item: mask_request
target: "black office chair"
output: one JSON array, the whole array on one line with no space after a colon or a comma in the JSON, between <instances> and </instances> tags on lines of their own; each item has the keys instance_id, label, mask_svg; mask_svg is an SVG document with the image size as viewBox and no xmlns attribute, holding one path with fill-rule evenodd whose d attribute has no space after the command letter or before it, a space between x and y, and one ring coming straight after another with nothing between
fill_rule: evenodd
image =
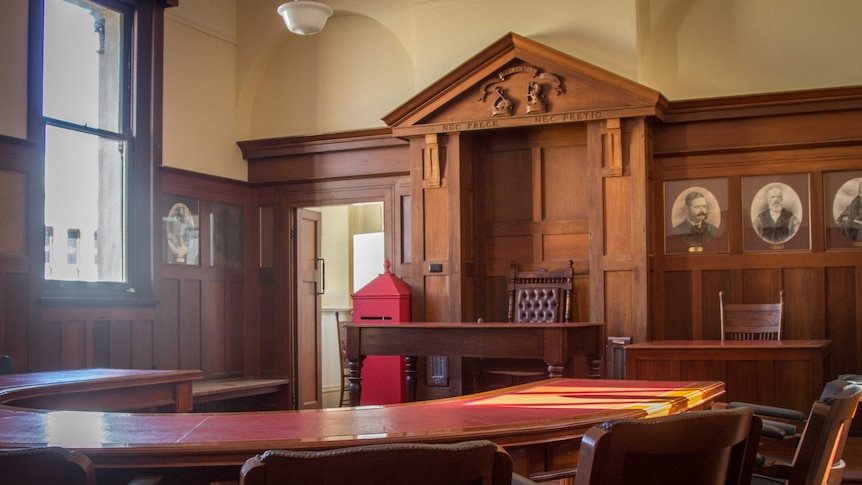
<instances>
[{"instance_id":1,"label":"black office chair","mask_svg":"<svg viewBox=\"0 0 862 485\"><path fill-rule=\"evenodd\" d=\"M69 485L96 485L95 470L93 463L86 455L73 451L57 447L36 448L0 449L0 484Z\"/></svg>"},{"instance_id":2,"label":"black office chair","mask_svg":"<svg viewBox=\"0 0 862 485\"><path fill-rule=\"evenodd\" d=\"M748 403L728 403L728 407L748 407L757 413L781 420L765 422L763 435L790 443L790 447L782 448L765 440L757 457L752 485L782 484L791 485L840 484L844 466L842 456L851 421L855 413L862 391L862 386L850 380L838 379L830 382L825 386L820 398L812 406L807 418L796 411L773 407L752 405ZM849 379L859 379L854 375L844 375ZM799 426L804 426L802 432L798 431Z\"/></svg>"},{"instance_id":3,"label":"black office chair","mask_svg":"<svg viewBox=\"0 0 862 485\"><path fill-rule=\"evenodd\" d=\"M11 356L7 355L2 355L0 358L0 375L12 374L14 371L13 360Z\"/></svg>"}]
</instances>

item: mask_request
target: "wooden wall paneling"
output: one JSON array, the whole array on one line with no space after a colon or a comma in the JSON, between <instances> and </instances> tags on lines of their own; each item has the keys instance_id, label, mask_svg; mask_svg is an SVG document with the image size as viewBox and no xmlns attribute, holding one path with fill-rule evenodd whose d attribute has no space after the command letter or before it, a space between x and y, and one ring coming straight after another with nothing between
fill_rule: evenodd
<instances>
[{"instance_id":1,"label":"wooden wall paneling","mask_svg":"<svg viewBox=\"0 0 862 485\"><path fill-rule=\"evenodd\" d=\"M474 223L474 194L471 186L470 190L462 189L460 205L463 215L460 232L462 236L459 242L459 252L457 271L454 276L460 279L460 291L456 304L462 321L476 321L476 308L475 301L477 276L476 271L476 260Z\"/></svg>"},{"instance_id":2,"label":"wooden wall paneling","mask_svg":"<svg viewBox=\"0 0 862 485\"><path fill-rule=\"evenodd\" d=\"M160 303L158 311L158 317L154 322L153 355L153 364L156 369L180 369L179 357L180 353L180 332L179 328L180 302L179 279L163 279L160 288Z\"/></svg>"},{"instance_id":3,"label":"wooden wall paneling","mask_svg":"<svg viewBox=\"0 0 862 485\"><path fill-rule=\"evenodd\" d=\"M412 206L411 185L409 177L401 177L395 187L395 212L394 216L395 226L395 244L393 244L397 274L406 282L410 284L412 277L413 254L412 249Z\"/></svg>"},{"instance_id":4,"label":"wooden wall paneling","mask_svg":"<svg viewBox=\"0 0 862 485\"><path fill-rule=\"evenodd\" d=\"M782 287L784 291L784 328L782 338L791 339L826 339L825 309L825 276L823 268L818 267L806 268L791 268L782 269ZM770 300L764 300L763 303L774 303L779 301L777 290Z\"/></svg>"},{"instance_id":5,"label":"wooden wall paneling","mask_svg":"<svg viewBox=\"0 0 862 485\"><path fill-rule=\"evenodd\" d=\"M36 202L41 198L40 176L41 170L39 164L35 163L36 145L28 141L0 135L0 340L0 354L12 355L14 371L23 372L29 371L35 332L30 329L30 318L35 308L30 276L31 272L41 268L41 263L28 256L36 248L42 246L44 229L38 224L29 223L32 217L41 218Z\"/></svg>"},{"instance_id":6,"label":"wooden wall paneling","mask_svg":"<svg viewBox=\"0 0 862 485\"><path fill-rule=\"evenodd\" d=\"M591 238L590 269L590 307L589 317L590 321L603 321L607 322L605 312L605 263L604 258L606 242L604 202L604 186L602 174L603 158L603 133L604 127L600 122L587 123L587 138L588 176L590 191L590 230ZM614 331L608 326L607 335L614 335Z\"/></svg>"},{"instance_id":7,"label":"wooden wall paneling","mask_svg":"<svg viewBox=\"0 0 862 485\"><path fill-rule=\"evenodd\" d=\"M226 347L225 351L226 373L229 375L240 376L244 375L243 359L244 345L244 326L239 323L243 321L245 313L245 278L241 281L232 281L228 282L228 289L227 296L228 308L226 312L227 320L225 327L225 331Z\"/></svg>"},{"instance_id":8,"label":"wooden wall paneling","mask_svg":"<svg viewBox=\"0 0 862 485\"><path fill-rule=\"evenodd\" d=\"M111 368L111 347L110 322L105 320L99 320L90 323L91 328L90 332L92 340L91 346L92 357L90 362L88 362L88 366L99 368Z\"/></svg>"},{"instance_id":9,"label":"wooden wall paneling","mask_svg":"<svg viewBox=\"0 0 862 485\"><path fill-rule=\"evenodd\" d=\"M691 307L690 330L691 339L699 340L703 339L703 323L702 319L703 313L703 305L702 272L699 270L692 270L691 286L692 286L691 292L692 296L691 301Z\"/></svg>"},{"instance_id":10,"label":"wooden wall paneling","mask_svg":"<svg viewBox=\"0 0 862 485\"><path fill-rule=\"evenodd\" d=\"M729 270L704 270L700 272L702 284L701 282L702 296L701 301L702 319L701 317L702 324L701 329L702 339L711 340L721 340L720 310L720 303L718 295L720 291L724 291L726 295L731 294L732 280L732 272Z\"/></svg>"},{"instance_id":11,"label":"wooden wall paneling","mask_svg":"<svg viewBox=\"0 0 862 485\"><path fill-rule=\"evenodd\" d=\"M274 266L275 256L275 221L274 190L270 187L254 190L257 217L255 218L259 223L259 246L252 267L255 273L254 281L256 282L257 290L253 299L249 302L249 306L254 308L250 313L250 323L245 332L246 341L244 347L246 372L254 376L274 376L274 347L265 343L273 342L275 328L275 270Z\"/></svg>"},{"instance_id":12,"label":"wooden wall paneling","mask_svg":"<svg viewBox=\"0 0 862 485\"><path fill-rule=\"evenodd\" d=\"M118 320L108 322L110 339L109 344L110 368L132 368L132 350L133 344L132 340L131 321L127 320Z\"/></svg>"},{"instance_id":13,"label":"wooden wall paneling","mask_svg":"<svg viewBox=\"0 0 862 485\"><path fill-rule=\"evenodd\" d=\"M856 309L858 301L856 297L859 291L856 277L857 267L830 267L825 269L824 286L825 306L823 319L825 334L824 338L832 340L831 353L831 368L828 372L828 377L832 378L842 374L856 374L862 366L858 360L859 352L854 350L860 348L860 334Z\"/></svg>"},{"instance_id":14,"label":"wooden wall paneling","mask_svg":"<svg viewBox=\"0 0 862 485\"><path fill-rule=\"evenodd\" d=\"M259 299L257 303L259 310L259 321L258 336L252 346L246 346L246 351L257 346L256 360L256 367L260 370L254 375L272 376L276 375L275 363L276 347L270 343L275 342L276 328L276 295L275 272L273 268L261 268L259 279Z\"/></svg>"},{"instance_id":15,"label":"wooden wall paneling","mask_svg":"<svg viewBox=\"0 0 862 485\"><path fill-rule=\"evenodd\" d=\"M589 201L588 178L584 176L587 172L588 164L585 141L571 135L577 142L583 143L578 145L558 146L543 147L541 178L542 188L542 206L543 212L541 220L548 221L587 220L589 216Z\"/></svg>"},{"instance_id":16,"label":"wooden wall paneling","mask_svg":"<svg viewBox=\"0 0 862 485\"><path fill-rule=\"evenodd\" d=\"M3 231L0 231L0 254L18 255L22 256L26 255L27 220L26 220L27 174L19 171L5 170L0 167L0 217L3 221Z\"/></svg>"},{"instance_id":17,"label":"wooden wall paneling","mask_svg":"<svg viewBox=\"0 0 862 485\"><path fill-rule=\"evenodd\" d=\"M201 333L202 369L205 375L212 376L225 376L226 372L226 322L228 303L224 281L209 281L202 283L203 293L201 299L202 306L201 311Z\"/></svg>"},{"instance_id":18,"label":"wooden wall paneling","mask_svg":"<svg viewBox=\"0 0 862 485\"><path fill-rule=\"evenodd\" d=\"M738 276L739 280L734 282L734 288L736 289L731 296L732 299L724 300L733 303L764 303L777 301L778 297L779 288L774 285L774 268L746 268L736 272Z\"/></svg>"},{"instance_id":19,"label":"wooden wall paneling","mask_svg":"<svg viewBox=\"0 0 862 485\"><path fill-rule=\"evenodd\" d=\"M425 261L435 261L444 262L448 259L450 250L449 245L450 224L449 215L449 198L445 187L425 189L423 196L425 209L423 216L425 233L425 244L423 253ZM444 264L443 270L448 273L450 269Z\"/></svg>"},{"instance_id":20,"label":"wooden wall paneling","mask_svg":"<svg viewBox=\"0 0 862 485\"><path fill-rule=\"evenodd\" d=\"M632 331L631 335L635 341L643 341L647 339L650 313L649 264L649 257L651 246L648 236L652 222L652 216L649 210L648 196L649 174L652 161L646 157L652 151L647 146L647 124L644 118L624 119L622 146L629 169L631 180L631 205L628 212L616 213L612 217L619 217L630 212L632 221L631 234L632 243L631 260L632 279L633 287L630 302Z\"/></svg>"},{"instance_id":21,"label":"wooden wall paneling","mask_svg":"<svg viewBox=\"0 0 862 485\"><path fill-rule=\"evenodd\" d=\"M693 275L691 271L671 271L663 273L664 291L664 298L663 305L665 309L663 322L655 322L654 334L650 337L654 340L686 340L692 338L691 326L692 316L692 301L694 296L692 292L692 281Z\"/></svg>"},{"instance_id":22,"label":"wooden wall paneling","mask_svg":"<svg viewBox=\"0 0 862 485\"><path fill-rule=\"evenodd\" d=\"M60 323L60 337L61 341L60 364L60 370L86 368L91 361L88 343L89 339L88 333L89 325L83 321L69 320Z\"/></svg>"},{"instance_id":23,"label":"wooden wall paneling","mask_svg":"<svg viewBox=\"0 0 862 485\"><path fill-rule=\"evenodd\" d=\"M34 336L32 340L39 342L39 346L31 348L30 371L33 372L62 369L61 363L62 343L61 321L44 321L35 326Z\"/></svg>"},{"instance_id":24,"label":"wooden wall paneling","mask_svg":"<svg viewBox=\"0 0 862 485\"><path fill-rule=\"evenodd\" d=\"M633 336L633 342L644 341L645 337L637 337L638 333L646 329L645 321L639 325L633 321L631 305L634 287L631 271L624 270L622 271L605 271L605 279L606 311L607 335L620 336Z\"/></svg>"},{"instance_id":25,"label":"wooden wall paneling","mask_svg":"<svg viewBox=\"0 0 862 485\"><path fill-rule=\"evenodd\" d=\"M30 324L28 307L29 299L28 275L24 273L17 273L0 271L0 337L3 337L3 341L0 345L0 353L12 356L15 370L23 372L27 370L30 352L28 342Z\"/></svg>"},{"instance_id":26,"label":"wooden wall paneling","mask_svg":"<svg viewBox=\"0 0 862 485\"><path fill-rule=\"evenodd\" d=\"M135 320L132 322L131 335L132 342L131 349L131 356L132 368L137 369L154 369L155 365L154 328L154 324L153 320L148 320Z\"/></svg>"},{"instance_id":27,"label":"wooden wall paneling","mask_svg":"<svg viewBox=\"0 0 862 485\"><path fill-rule=\"evenodd\" d=\"M184 279L179 281L178 293L179 297L178 313L179 319L179 330L178 335L180 352L179 357L179 370L202 369L202 361L201 357L202 347L201 320L201 281Z\"/></svg>"}]
</instances>

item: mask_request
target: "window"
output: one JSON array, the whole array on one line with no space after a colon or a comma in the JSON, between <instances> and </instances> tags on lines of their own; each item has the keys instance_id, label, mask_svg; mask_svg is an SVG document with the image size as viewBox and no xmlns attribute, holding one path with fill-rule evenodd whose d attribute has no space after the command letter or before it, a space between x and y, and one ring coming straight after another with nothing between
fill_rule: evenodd
<instances>
[{"instance_id":1,"label":"window","mask_svg":"<svg viewBox=\"0 0 862 485\"><path fill-rule=\"evenodd\" d=\"M164 7L176 0L31 0L31 86L42 87L30 96L30 138L44 145L44 218L40 223L45 233L43 297L151 298L151 255L153 170L158 165L156 147L161 134L150 130L160 125L161 37ZM58 239L66 234L66 254L58 253Z\"/></svg>"}]
</instances>

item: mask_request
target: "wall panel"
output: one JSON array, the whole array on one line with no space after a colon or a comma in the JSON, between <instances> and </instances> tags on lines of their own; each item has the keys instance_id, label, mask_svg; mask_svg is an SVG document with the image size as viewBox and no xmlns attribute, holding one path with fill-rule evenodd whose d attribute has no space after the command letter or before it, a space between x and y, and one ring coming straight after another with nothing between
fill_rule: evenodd
<instances>
[{"instance_id":1,"label":"wall panel","mask_svg":"<svg viewBox=\"0 0 862 485\"><path fill-rule=\"evenodd\" d=\"M729 240L726 248L705 246L703 251L689 254L664 254L664 224L658 224L652 240L656 249L654 263L654 294L665 296L655 302L654 315L669 315L677 300L669 296L683 283L674 275L684 270L693 273L691 315L678 315L675 325L683 325L685 319L701 323L702 338L717 339L719 322L718 291L725 291L725 301L745 303L777 302L780 289L785 293L785 324L783 337L787 339L831 339L832 355L828 376L857 372L862 362L862 321L858 269L862 263L862 246L829 247L825 233L831 223L834 190L824 185L825 175L846 172L851 179L862 164L862 140L847 127L849 122L862 119L862 114L854 93L841 109L841 96L835 97L833 106L818 111L799 97L789 97L785 105L777 95L762 99L736 100L734 107L725 106L713 112L705 106L678 117L671 113L668 123L655 125L653 194L662 194L665 181L714 178L727 180L726 217L722 218ZM756 237L750 228L751 198L744 186L749 177L777 177L797 174L809 184L799 189L809 197L801 203L810 223L810 248L790 250L780 245L754 248L745 243L744 237ZM799 381L798 369L776 369L776 380ZM653 214L657 221L664 221L664 201L656 198ZM666 328L654 335L670 336L674 330ZM652 322L652 329L661 329L662 322Z\"/></svg>"}]
</instances>

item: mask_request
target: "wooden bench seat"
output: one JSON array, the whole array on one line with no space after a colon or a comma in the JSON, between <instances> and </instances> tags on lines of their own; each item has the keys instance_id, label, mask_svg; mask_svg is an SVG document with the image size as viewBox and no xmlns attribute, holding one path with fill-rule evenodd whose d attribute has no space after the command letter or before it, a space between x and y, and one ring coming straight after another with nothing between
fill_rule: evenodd
<instances>
[{"instance_id":1,"label":"wooden bench seat","mask_svg":"<svg viewBox=\"0 0 862 485\"><path fill-rule=\"evenodd\" d=\"M229 378L223 379L202 380L194 382L192 388L192 396L196 410L213 410L211 406L207 406L208 403L218 403L222 406L226 406L226 401L235 400L236 403L240 403L239 408L219 410L257 410L274 409L283 410L290 409L291 405L289 379L281 378ZM262 400L250 400L246 398L266 397ZM256 401L250 405L249 401Z\"/></svg>"}]
</instances>

